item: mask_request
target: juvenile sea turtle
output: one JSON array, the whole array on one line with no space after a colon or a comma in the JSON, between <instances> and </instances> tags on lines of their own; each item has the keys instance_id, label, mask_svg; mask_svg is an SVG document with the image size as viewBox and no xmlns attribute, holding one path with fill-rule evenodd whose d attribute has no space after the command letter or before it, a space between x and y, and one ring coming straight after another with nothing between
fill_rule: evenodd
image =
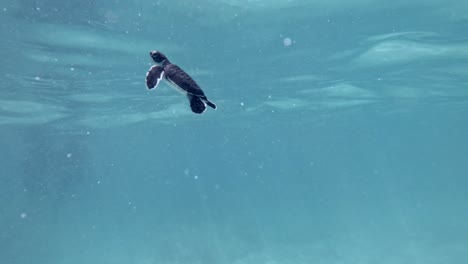
<instances>
[{"instance_id":1,"label":"juvenile sea turtle","mask_svg":"<svg viewBox=\"0 0 468 264\"><path fill-rule=\"evenodd\" d=\"M200 114L206 110L206 105L210 106L211 108L216 109L216 105L207 99L202 89L198 85L186 72L176 65L171 63L165 55L158 51L151 51L150 56L156 64L149 69L146 76L146 84L148 89L152 89L157 87L161 79L165 79L169 84L179 92L187 96L190 103L191 110L195 113Z\"/></svg>"}]
</instances>

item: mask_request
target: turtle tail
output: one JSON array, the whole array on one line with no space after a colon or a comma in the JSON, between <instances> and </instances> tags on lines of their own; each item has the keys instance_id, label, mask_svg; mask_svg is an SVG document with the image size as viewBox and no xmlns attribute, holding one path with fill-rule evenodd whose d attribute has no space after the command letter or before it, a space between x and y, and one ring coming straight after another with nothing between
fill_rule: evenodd
<instances>
[{"instance_id":1,"label":"turtle tail","mask_svg":"<svg viewBox=\"0 0 468 264\"><path fill-rule=\"evenodd\" d=\"M218 108L217 107L216 104L215 104L212 102L208 100L206 96L201 96L200 98L209 106L214 109Z\"/></svg>"},{"instance_id":2,"label":"turtle tail","mask_svg":"<svg viewBox=\"0 0 468 264\"><path fill-rule=\"evenodd\" d=\"M215 109L217 108L216 104L215 104L212 102L208 100L206 100L205 103L212 108Z\"/></svg>"}]
</instances>

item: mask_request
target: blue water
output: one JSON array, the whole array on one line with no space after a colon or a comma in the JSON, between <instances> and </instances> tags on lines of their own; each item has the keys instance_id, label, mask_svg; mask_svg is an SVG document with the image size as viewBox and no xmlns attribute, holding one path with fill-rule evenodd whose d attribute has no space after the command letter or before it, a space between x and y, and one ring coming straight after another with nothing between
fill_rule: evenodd
<instances>
[{"instance_id":1,"label":"blue water","mask_svg":"<svg viewBox=\"0 0 468 264\"><path fill-rule=\"evenodd\" d=\"M1 0L0 7L0 264L299 264L468 264L468 2L457 0L401 1L339 0L181 0L163 1ZM219 109L208 109L202 116L191 113L187 100L164 83L151 92L145 88L144 77L152 63L148 51L158 49L193 76Z\"/></svg>"}]
</instances>

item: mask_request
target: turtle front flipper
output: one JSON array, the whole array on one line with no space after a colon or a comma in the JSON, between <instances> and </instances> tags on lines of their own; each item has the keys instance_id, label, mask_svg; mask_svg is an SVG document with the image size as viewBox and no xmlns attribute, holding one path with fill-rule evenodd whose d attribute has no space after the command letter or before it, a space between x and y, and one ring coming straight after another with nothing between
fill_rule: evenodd
<instances>
[{"instance_id":1,"label":"turtle front flipper","mask_svg":"<svg viewBox=\"0 0 468 264\"><path fill-rule=\"evenodd\" d=\"M187 97L190 103L190 105L192 112L199 114L202 114L206 109L206 105L199 96L198 96L191 94L187 94Z\"/></svg>"},{"instance_id":2,"label":"turtle front flipper","mask_svg":"<svg viewBox=\"0 0 468 264\"><path fill-rule=\"evenodd\" d=\"M146 85L148 89L152 89L157 87L160 81L164 76L164 72L163 67L157 65L153 65L147 73L146 76Z\"/></svg>"}]
</instances>

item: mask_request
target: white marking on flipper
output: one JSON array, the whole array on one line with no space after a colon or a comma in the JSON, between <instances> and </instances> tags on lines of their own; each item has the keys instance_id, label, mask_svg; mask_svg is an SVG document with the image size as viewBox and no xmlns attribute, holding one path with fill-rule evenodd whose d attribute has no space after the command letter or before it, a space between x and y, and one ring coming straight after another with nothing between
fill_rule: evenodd
<instances>
[{"instance_id":1,"label":"white marking on flipper","mask_svg":"<svg viewBox=\"0 0 468 264\"><path fill-rule=\"evenodd\" d=\"M156 78L156 82L154 86L155 87L149 87L148 84L148 77L153 69L153 68L157 67L161 67L157 65L155 65L151 67L149 71L148 71L146 75L146 80L145 78L147 86L147 87L149 90L157 88L157 87L159 84L161 79L163 79L164 75L164 70L162 70L158 78Z\"/></svg>"},{"instance_id":2,"label":"white marking on flipper","mask_svg":"<svg viewBox=\"0 0 468 264\"><path fill-rule=\"evenodd\" d=\"M154 88L158 88L157 87L160 82L164 77L164 71L162 71L160 76L161 77L157 78L157 80L156 84Z\"/></svg>"}]
</instances>

